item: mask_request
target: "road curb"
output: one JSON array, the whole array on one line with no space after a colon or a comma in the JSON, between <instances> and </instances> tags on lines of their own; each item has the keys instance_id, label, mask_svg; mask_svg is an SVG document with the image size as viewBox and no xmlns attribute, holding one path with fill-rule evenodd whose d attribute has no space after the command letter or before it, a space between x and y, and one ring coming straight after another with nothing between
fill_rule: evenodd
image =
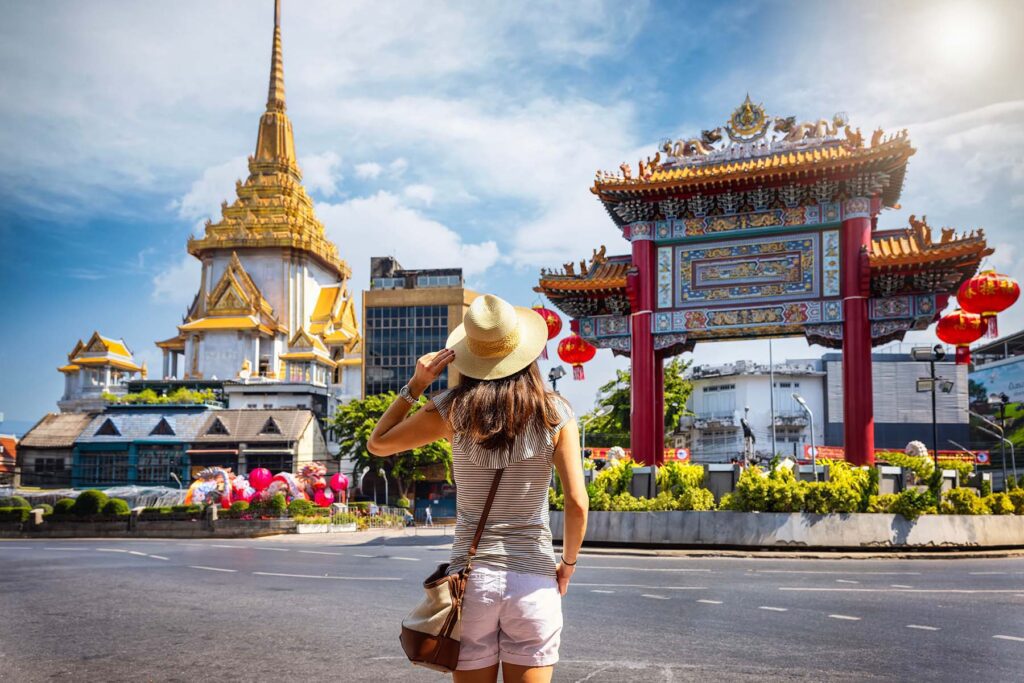
<instances>
[{"instance_id":1,"label":"road curb","mask_svg":"<svg viewBox=\"0 0 1024 683\"><path fill-rule=\"evenodd\" d=\"M955 560L1009 558L1019 557L1024 558L1024 549L986 550L987 551L953 549L938 551L915 551L897 550L885 552L840 550L828 551L819 550L811 551L780 551L776 549L686 549L627 547L597 547L586 545L581 550L582 555L602 556L669 557L689 558L800 559L847 559L870 560L913 559L923 560L934 559Z\"/></svg>"}]
</instances>

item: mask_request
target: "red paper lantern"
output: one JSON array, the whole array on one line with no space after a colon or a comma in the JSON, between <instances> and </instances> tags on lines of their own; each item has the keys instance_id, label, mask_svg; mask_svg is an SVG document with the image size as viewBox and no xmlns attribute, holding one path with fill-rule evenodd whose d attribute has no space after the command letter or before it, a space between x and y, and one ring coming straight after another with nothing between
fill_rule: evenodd
<instances>
[{"instance_id":1,"label":"red paper lantern","mask_svg":"<svg viewBox=\"0 0 1024 683\"><path fill-rule=\"evenodd\" d=\"M583 364L590 361L596 355L596 348L577 334L570 334L559 343L558 354L561 359L573 367L573 375L575 380L581 380L585 378Z\"/></svg>"},{"instance_id":2,"label":"red paper lantern","mask_svg":"<svg viewBox=\"0 0 1024 683\"><path fill-rule=\"evenodd\" d=\"M942 341L956 346L956 364L970 364L970 350L969 345L982 337L986 328L986 322L980 315L957 309L939 319L936 330L937 337Z\"/></svg>"},{"instance_id":3,"label":"red paper lantern","mask_svg":"<svg viewBox=\"0 0 1024 683\"><path fill-rule=\"evenodd\" d=\"M549 341L557 336L560 332L562 328L562 320L555 312L541 306L534 306L533 310L539 314L545 321L548 330L548 334L547 338ZM545 345L540 358L547 360L548 358L547 346Z\"/></svg>"},{"instance_id":4,"label":"red paper lantern","mask_svg":"<svg viewBox=\"0 0 1024 683\"><path fill-rule=\"evenodd\" d=\"M966 312L979 314L987 324L987 337L998 337L998 329L996 319L997 314L1007 309L1016 302L1020 294L1020 288L1017 282L1008 276L1000 274L993 270L986 270L965 281L961 286L957 295L959 305Z\"/></svg>"}]
</instances>

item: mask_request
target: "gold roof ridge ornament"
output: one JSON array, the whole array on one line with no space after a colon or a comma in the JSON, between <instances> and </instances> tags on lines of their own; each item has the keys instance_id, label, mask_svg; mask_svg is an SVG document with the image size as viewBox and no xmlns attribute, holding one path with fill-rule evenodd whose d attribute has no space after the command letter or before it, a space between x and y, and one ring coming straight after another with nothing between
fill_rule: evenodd
<instances>
[{"instance_id":1,"label":"gold roof ridge ornament","mask_svg":"<svg viewBox=\"0 0 1024 683\"><path fill-rule=\"evenodd\" d=\"M220 221L206 221L204 234L201 238L189 237L188 252L200 259L204 253L215 250L262 248L289 248L309 254L344 281L352 274L346 261L339 258L337 246L326 237L324 226L316 217L312 201L301 183L302 177L295 152L292 125L286 113L281 26L281 0L275 0L272 49L266 109L260 118L255 153L248 157L249 177L244 181L236 182L236 200L222 204Z\"/></svg>"}]
</instances>

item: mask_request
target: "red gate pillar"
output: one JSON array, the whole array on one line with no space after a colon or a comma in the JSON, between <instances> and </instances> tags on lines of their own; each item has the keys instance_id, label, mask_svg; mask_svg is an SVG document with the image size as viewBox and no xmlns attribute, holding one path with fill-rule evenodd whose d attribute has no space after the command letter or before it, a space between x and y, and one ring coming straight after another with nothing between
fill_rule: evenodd
<instances>
[{"instance_id":1,"label":"red gate pillar","mask_svg":"<svg viewBox=\"0 0 1024 683\"><path fill-rule=\"evenodd\" d=\"M664 356L662 352L655 351L655 361L654 365L655 379L655 397L654 406L656 441L656 463L659 467L664 464L665 436L664 409Z\"/></svg>"},{"instance_id":2,"label":"red gate pillar","mask_svg":"<svg viewBox=\"0 0 1024 683\"><path fill-rule=\"evenodd\" d=\"M630 442L633 460L640 464L653 465L657 463L657 421L662 419L659 411L660 397L657 392L656 365L652 325L655 277L655 252L653 240L653 226L649 223L635 223L630 226L630 238L632 245L632 262L637 272L631 280L635 288L631 318L631 397Z\"/></svg>"},{"instance_id":3,"label":"red gate pillar","mask_svg":"<svg viewBox=\"0 0 1024 683\"><path fill-rule=\"evenodd\" d=\"M867 198L855 198L844 201L841 233L842 275L841 289L844 319L843 328L842 365L844 420L844 440L846 459L853 465L869 465L874 463L874 436L870 322L868 312L867 251L870 247L872 201Z\"/></svg>"}]
</instances>

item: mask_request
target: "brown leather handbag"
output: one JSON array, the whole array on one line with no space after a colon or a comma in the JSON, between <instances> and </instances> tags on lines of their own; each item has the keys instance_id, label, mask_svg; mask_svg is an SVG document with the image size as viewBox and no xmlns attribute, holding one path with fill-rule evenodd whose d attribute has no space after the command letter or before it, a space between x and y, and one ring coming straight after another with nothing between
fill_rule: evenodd
<instances>
[{"instance_id":1,"label":"brown leather handbag","mask_svg":"<svg viewBox=\"0 0 1024 683\"><path fill-rule=\"evenodd\" d=\"M499 468L496 472L468 553L466 567L455 574L448 575L449 563L441 564L423 583L426 597L402 622L400 639L404 652L412 663L438 671L450 673L456 669L459 657L461 630L461 611L468 578L481 536L501 478L504 470Z\"/></svg>"}]
</instances>

